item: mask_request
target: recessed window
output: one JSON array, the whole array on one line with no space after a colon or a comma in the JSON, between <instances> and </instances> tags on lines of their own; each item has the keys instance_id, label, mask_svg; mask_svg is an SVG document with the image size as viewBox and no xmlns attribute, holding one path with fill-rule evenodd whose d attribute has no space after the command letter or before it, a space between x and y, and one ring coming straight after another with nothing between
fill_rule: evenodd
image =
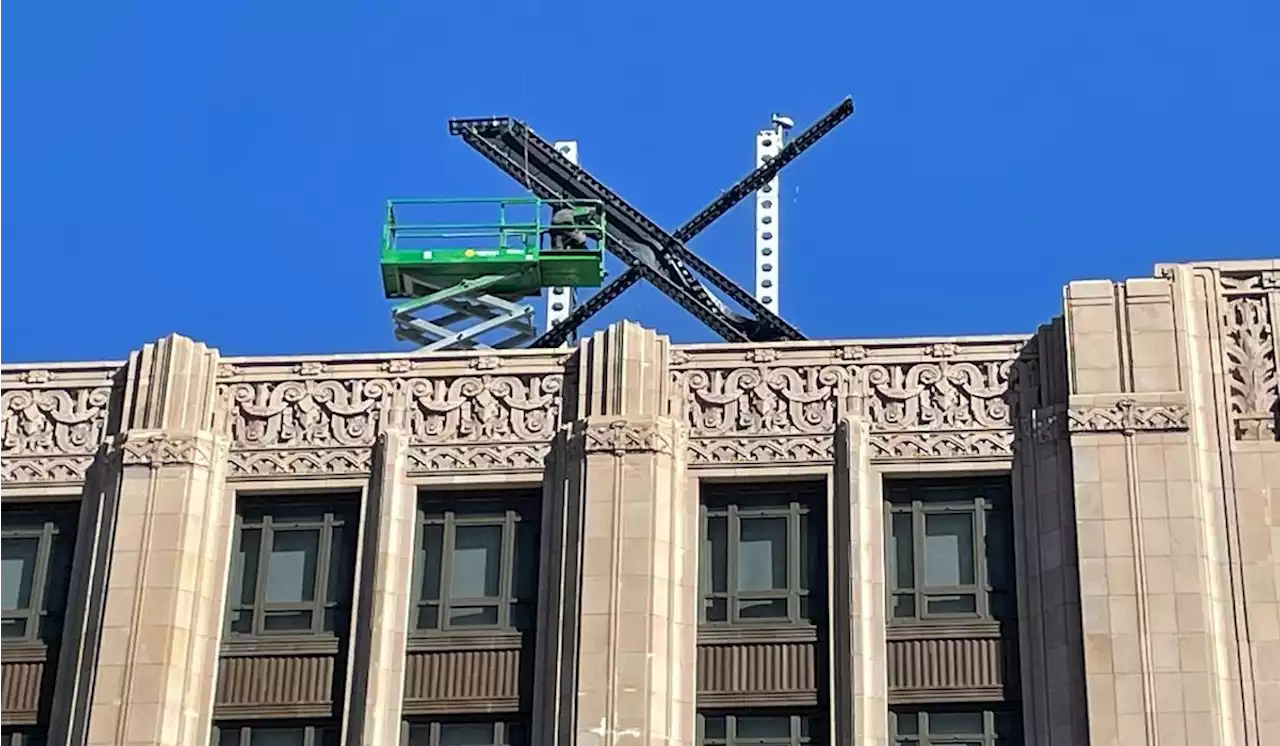
<instances>
[{"instance_id":1,"label":"recessed window","mask_svg":"<svg viewBox=\"0 0 1280 746\"><path fill-rule=\"evenodd\" d=\"M801 746L821 743L818 718L811 713L763 710L728 713L698 713L698 743L702 746Z\"/></svg>"},{"instance_id":2,"label":"recessed window","mask_svg":"<svg viewBox=\"0 0 1280 746\"><path fill-rule=\"evenodd\" d=\"M46 739L43 733L34 728L5 728L0 739L0 743L4 746L46 746Z\"/></svg>"},{"instance_id":3,"label":"recessed window","mask_svg":"<svg viewBox=\"0 0 1280 746\"><path fill-rule=\"evenodd\" d=\"M75 506L48 505L16 508L3 511L3 528L0 532L0 612L0 633L6 642L33 641L53 642L60 637L75 540Z\"/></svg>"},{"instance_id":4,"label":"recessed window","mask_svg":"<svg viewBox=\"0 0 1280 746\"><path fill-rule=\"evenodd\" d=\"M889 713L893 742L901 746L1012 746L1021 742L1021 733L1016 713L1010 710L959 706L932 708L896 708Z\"/></svg>"},{"instance_id":5,"label":"recessed window","mask_svg":"<svg viewBox=\"0 0 1280 746\"><path fill-rule=\"evenodd\" d=\"M229 629L232 636L304 634L338 634L346 629L349 609L357 539L353 505L304 505L265 501L246 503L237 517L236 544L233 551L231 591L229 595Z\"/></svg>"},{"instance_id":6,"label":"recessed window","mask_svg":"<svg viewBox=\"0 0 1280 746\"><path fill-rule=\"evenodd\" d=\"M336 731L333 727L302 724L284 723L245 725L224 724L215 727L213 742L217 746L337 746L339 739Z\"/></svg>"},{"instance_id":7,"label":"recessed window","mask_svg":"<svg viewBox=\"0 0 1280 746\"><path fill-rule=\"evenodd\" d=\"M479 630L525 631L532 628L537 594L538 560L538 502L535 494L521 491L506 499L490 497L472 498L461 495L456 498L425 500L419 512L419 527L414 577L415 597L414 628L421 633Z\"/></svg>"},{"instance_id":8,"label":"recessed window","mask_svg":"<svg viewBox=\"0 0 1280 746\"><path fill-rule=\"evenodd\" d=\"M517 723L500 721L427 721L406 723L405 746L525 746L523 726Z\"/></svg>"},{"instance_id":9,"label":"recessed window","mask_svg":"<svg viewBox=\"0 0 1280 746\"><path fill-rule=\"evenodd\" d=\"M948 482L902 481L887 488L887 566L889 581L889 615L891 620L1008 619L1014 615L1012 596L1012 545L1007 482L967 480Z\"/></svg>"},{"instance_id":10,"label":"recessed window","mask_svg":"<svg viewBox=\"0 0 1280 746\"><path fill-rule=\"evenodd\" d=\"M792 489L761 490L737 489L730 485L710 485L705 489L702 516L701 584L703 600L700 621L705 624L800 623L811 624L816 612L813 589L820 588L821 548L825 543L819 535L812 507L814 490L804 485Z\"/></svg>"}]
</instances>

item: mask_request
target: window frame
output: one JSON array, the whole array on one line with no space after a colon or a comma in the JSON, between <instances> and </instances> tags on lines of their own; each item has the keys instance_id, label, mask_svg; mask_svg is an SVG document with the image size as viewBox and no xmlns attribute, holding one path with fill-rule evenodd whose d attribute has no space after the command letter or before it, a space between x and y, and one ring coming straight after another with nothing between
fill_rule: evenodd
<instances>
[{"instance_id":1,"label":"window frame","mask_svg":"<svg viewBox=\"0 0 1280 746\"><path fill-rule=\"evenodd\" d=\"M886 572L886 614L889 626L932 625L960 622L1013 622L1015 584L1010 576L1003 587L996 587L993 570L998 564L990 555L998 546L1004 550L1003 564L1005 573L1013 573L1013 544L1010 490L1007 481L992 479L906 479L886 484L884 533ZM972 537L971 556L974 583L949 586L931 586L926 583L926 520L935 515L964 515L968 517ZM895 537L895 519L907 515L911 526L912 587L899 586L897 543ZM967 596L974 598L973 611L930 611L928 602ZM896 614L896 602L903 598L910 598L914 614ZM998 544L991 541L993 527L1004 527L1010 533ZM1002 595L1006 597L1004 613L997 613L993 600Z\"/></svg>"},{"instance_id":2,"label":"window frame","mask_svg":"<svg viewBox=\"0 0 1280 746\"><path fill-rule=\"evenodd\" d=\"M973 743L982 746L1016 746L1023 741L1019 714L1015 709L978 704L974 705L951 705L891 707L889 722L889 742L894 746L968 746ZM929 729L930 719L934 715L959 713L982 715L982 732L932 734ZM915 733L900 733L899 728L899 717L913 717L915 724Z\"/></svg>"},{"instance_id":3,"label":"window frame","mask_svg":"<svg viewBox=\"0 0 1280 746\"><path fill-rule=\"evenodd\" d=\"M735 709L698 710L696 720L695 745L700 746L817 746L826 740L820 729L825 720L818 711L806 709L780 709L764 708L747 710ZM779 718L790 718L788 737L782 738L739 738L736 733L738 718ZM724 737L707 739L706 724L710 718L724 718ZM807 736L804 732L805 724L809 726Z\"/></svg>"},{"instance_id":4,"label":"window frame","mask_svg":"<svg viewBox=\"0 0 1280 746\"><path fill-rule=\"evenodd\" d=\"M64 505L26 505L4 510L1 515L0 541L34 539L37 543L27 605L22 609L0 610L0 626L7 627L10 620L25 620L23 635L0 637L6 645L52 644L60 638L61 624L50 623L65 614L68 588L73 566L77 527L77 508ZM59 566L66 570L64 582L54 587L54 577Z\"/></svg>"},{"instance_id":5,"label":"window frame","mask_svg":"<svg viewBox=\"0 0 1280 746\"><path fill-rule=\"evenodd\" d=\"M501 492L424 494L419 498L416 519L409 628L410 639L424 639L472 635L519 634L533 631L540 583L541 517L540 493L532 490L512 490L505 494ZM502 527L499 561L498 596L454 598L449 588L456 545L456 529L461 526ZM437 598L425 599L426 537L428 526L440 526L440 554ZM450 622L450 610L461 607L498 609L494 624L455 625ZM522 577L518 571L522 536L530 545L533 577L523 579L528 584L527 593L519 593ZM436 608L435 626L422 626L424 608ZM521 604L527 608L526 623L520 624L513 610Z\"/></svg>"},{"instance_id":6,"label":"window frame","mask_svg":"<svg viewBox=\"0 0 1280 746\"><path fill-rule=\"evenodd\" d=\"M710 631L752 628L785 627L817 628L824 617L826 597L824 550L827 542L818 497L823 492L816 483L807 481L788 485L715 483L702 485L699 506L699 595L698 622L701 629ZM759 591L742 591L737 588L738 551L744 519L785 518L787 522L787 588ZM711 549L710 520L723 517L725 526L725 592L712 590L715 558ZM787 602L787 616L745 618L741 616L741 602L785 598ZM723 599L726 617L722 620L707 619L714 600ZM808 604L808 616L803 614L805 600Z\"/></svg>"},{"instance_id":7,"label":"window frame","mask_svg":"<svg viewBox=\"0 0 1280 746\"><path fill-rule=\"evenodd\" d=\"M348 631L359 540L358 505L345 495L331 500L290 500L286 498L245 498L237 503L233 531L232 558L224 632L229 641L309 637L338 639ZM276 532L304 530L318 530L313 600L304 602L267 602L265 596L271 556ZM239 564L245 531L259 531L256 575L252 604L242 603L246 569ZM267 629L265 623L269 612L311 611L311 629ZM248 632L235 629L237 614L246 611L251 615ZM324 629L331 614L334 628ZM340 574L333 587L335 570Z\"/></svg>"},{"instance_id":8,"label":"window frame","mask_svg":"<svg viewBox=\"0 0 1280 746\"><path fill-rule=\"evenodd\" d=\"M317 723L313 721L292 722L287 720L271 720L259 722L247 722L225 721L221 723L214 722L211 731L210 746L222 746L221 740L225 731L228 736L235 731L240 731L236 746L252 746L252 738L255 731L290 730L303 730L303 746L337 746L340 739L339 729L333 723Z\"/></svg>"},{"instance_id":9,"label":"window frame","mask_svg":"<svg viewBox=\"0 0 1280 746\"><path fill-rule=\"evenodd\" d=\"M440 733L442 725L490 725L491 739L490 744L478 744L474 746L528 746L526 723L513 717L505 717L499 715L493 718L470 719L464 716L456 718L410 718L402 721L401 736L401 746L440 746ZM414 729L424 727L428 730L424 742L416 744L412 739Z\"/></svg>"}]
</instances>

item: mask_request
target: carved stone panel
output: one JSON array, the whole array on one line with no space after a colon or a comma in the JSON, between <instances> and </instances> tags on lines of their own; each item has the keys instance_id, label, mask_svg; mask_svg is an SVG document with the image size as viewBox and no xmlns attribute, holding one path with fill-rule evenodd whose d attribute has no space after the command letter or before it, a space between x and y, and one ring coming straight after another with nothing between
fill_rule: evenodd
<instances>
[{"instance_id":1,"label":"carved stone panel","mask_svg":"<svg viewBox=\"0 0 1280 746\"><path fill-rule=\"evenodd\" d=\"M552 355L539 352L478 357L450 355L435 359L288 361L237 361L221 366L219 391L232 444L229 478L293 477L365 474L371 469L372 451L378 429L388 426L406 427L410 435L409 472L479 471L541 468L560 418L562 377Z\"/></svg>"},{"instance_id":2,"label":"carved stone panel","mask_svg":"<svg viewBox=\"0 0 1280 746\"><path fill-rule=\"evenodd\" d=\"M410 439L408 458L410 472L534 470L542 468L561 417L563 376L560 372L509 374L489 374L434 378L416 378L405 381Z\"/></svg>"},{"instance_id":3,"label":"carved stone panel","mask_svg":"<svg viewBox=\"0 0 1280 746\"><path fill-rule=\"evenodd\" d=\"M735 360L732 349L691 348L672 351L673 378L681 398L671 409L683 413L690 430L691 464L824 462L832 459L832 435L837 417L845 407L861 409L872 422L873 457L882 460L1008 458L1013 442L1009 393L1015 365L1033 365L1023 338L987 339L946 342L835 344L828 346L739 349Z\"/></svg>"},{"instance_id":4,"label":"carved stone panel","mask_svg":"<svg viewBox=\"0 0 1280 746\"><path fill-rule=\"evenodd\" d=\"M1223 341L1230 413L1235 438L1239 440L1276 440L1277 419L1280 415L1280 376L1278 372L1275 318L1280 302L1280 270L1252 273L1223 273L1221 279L1225 310Z\"/></svg>"},{"instance_id":5,"label":"carved stone panel","mask_svg":"<svg viewBox=\"0 0 1280 746\"><path fill-rule=\"evenodd\" d=\"M1133 399L1122 399L1111 405L1068 409L1068 430L1072 433L1092 433L1117 432L1131 434L1141 431L1157 432L1164 431L1183 431L1189 428L1189 411L1184 404L1145 404Z\"/></svg>"},{"instance_id":6,"label":"carved stone panel","mask_svg":"<svg viewBox=\"0 0 1280 746\"><path fill-rule=\"evenodd\" d=\"M357 474L370 470L371 450L381 417L391 405L396 382L386 377L328 377L318 363L309 368L304 362L292 376L255 380L251 375L235 381L235 369L219 371L225 378L219 385L219 395L225 409L226 429L232 440L228 478Z\"/></svg>"},{"instance_id":7,"label":"carved stone panel","mask_svg":"<svg viewBox=\"0 0 1280 746\"><path fill-rule=\"evenodd\" d=\"M118 365L80 368L63 367L47 369L5 370L0 402L0 480L6 485L71 485L82 482L109 430L109 417L115 396L113 381Z\"/></svg>"}]
</instances>

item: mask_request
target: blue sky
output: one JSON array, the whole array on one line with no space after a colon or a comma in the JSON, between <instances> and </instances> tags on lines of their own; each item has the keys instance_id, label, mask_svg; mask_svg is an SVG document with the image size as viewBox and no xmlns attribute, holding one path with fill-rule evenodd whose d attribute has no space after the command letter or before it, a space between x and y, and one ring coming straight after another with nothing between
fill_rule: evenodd
<instances>
[{"instance_id":1,"label":"blue sky","mask_svg":"<svg viewBox=\"0 0 1280 746\"><path fill-rule=\"evenodd\" d=\"M145 342L176 330L236 355L396 350L376 268L383 200L391 196L515 196L519 187L445 130L448 117L511 113L546 137L579 139L584 166L657 221L673 229L751 168L754 134L776 109L806 125L849 94L859 113L783 173L781 314L812 338L1024 332L1060 311L1062 285L1073 278L1147 276L1156 261L1280 256L1280 9L1268 2L765 2L730 0L439 2L85 2L11 4L3 54L8 104L2 317L4 361L120 358ZM752 212L749 200L692 243L697 251L746 287L752 286ZM656 290L634 289L597 317L597 325L629 316L686 341L714 341L713 335Z\"/></svg>"}]
</instances>

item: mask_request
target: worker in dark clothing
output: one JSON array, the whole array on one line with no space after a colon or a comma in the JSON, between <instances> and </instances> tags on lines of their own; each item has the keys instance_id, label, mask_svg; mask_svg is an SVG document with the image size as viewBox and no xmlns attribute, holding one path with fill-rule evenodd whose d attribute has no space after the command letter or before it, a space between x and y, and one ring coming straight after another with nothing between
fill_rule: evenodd
<instances>
[{"instance_id":1,"label":"worker in dark clothing","mask_svg":"<svg viewBox=\"0 0 1280 746\"><path fill-rule=\"evenodd\" d=\"M581 230L573 230L570 226L590 226L596 211L595 206L576 206L570 203L561 203L553 206L550 235L551 250L583 250L587 248L587 234Z\"/></svg>"}]
</instances>

